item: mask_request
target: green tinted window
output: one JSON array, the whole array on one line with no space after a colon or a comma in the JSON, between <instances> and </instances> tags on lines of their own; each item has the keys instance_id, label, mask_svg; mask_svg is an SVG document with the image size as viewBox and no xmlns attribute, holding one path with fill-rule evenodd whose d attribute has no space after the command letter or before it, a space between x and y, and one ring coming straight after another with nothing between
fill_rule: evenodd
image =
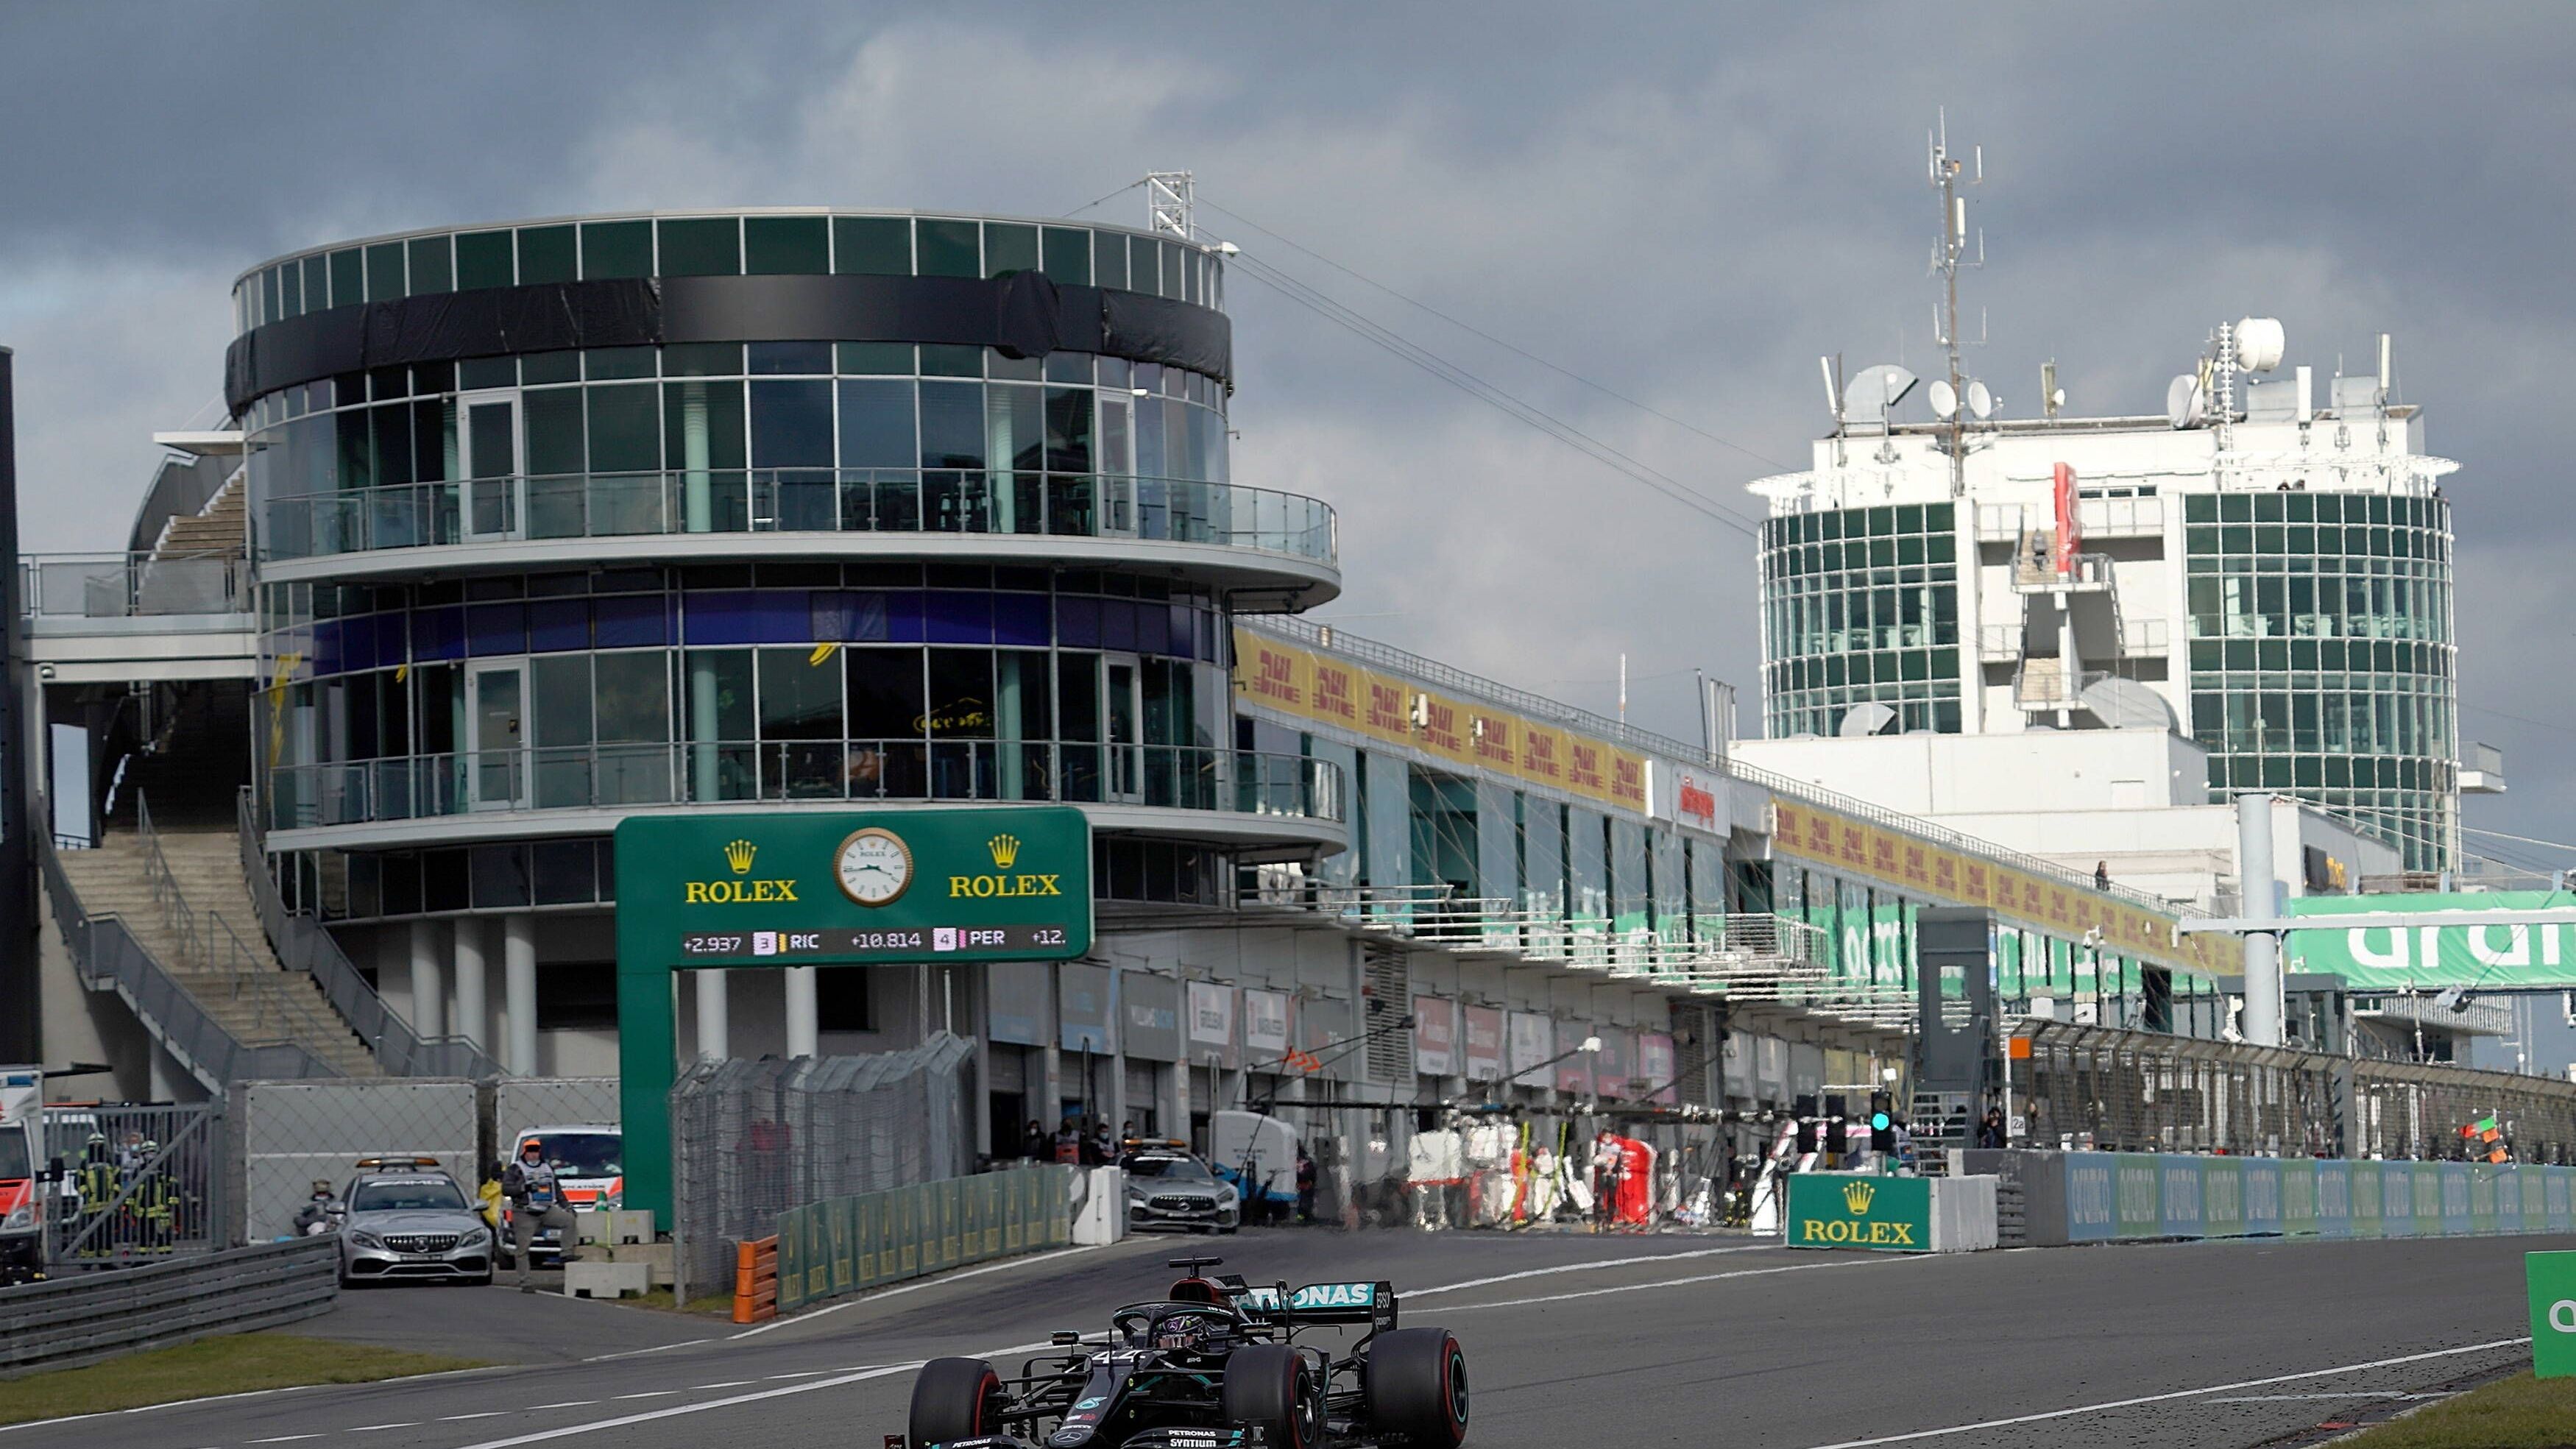
<instances>
[{"instance_id":1,"label":"green tinted window","mask_svg":"<svg viewBox=\"0 0 2576 1449\"><path fill-rule=\"evenodd\" d=\"M1091 233L1086 230L1050 227L1044 230L1042 267L1052 279L1063 284L1082 285L1091 283Z\"/></svg>"},{"instance_id":2,"label":"green tinted window","mask_svg":"<svg viewBox=\"0 0 2576 1449\"><path fill-rule=\"evenodd\" d=\"M1033 226L988 222L984 227L984 275L998 277L1016 272L1036 270L1039 263L1038 229Z\"/></svg>"},{"instance_id":3,"label":"green tinted window","mask_svg":"<svg viewBox=\"0 0 2576 1449\"><path fill-rule=\"evenodd\" d=\"M516 283L511 232L504 230L461 234L455 238L456 283L459 291L510 286Z\"/></svg>"},{"instance_id":4,"label":"green tinted window","mask_svg":"<svg viewBox=\"0 0 2576 1449\"><path fill-rule=\"evenodd\" d=\"M404 274L404 250L401 242L376 244L365 248L368 297L373 301L398 299L407 295Z\"/></svg>"},{"instance_id":5,"label":"green tinted window","mask_svg":"<svg viewBox=\"0 0 2576 1449\"><path fill-rule=\"evenodd\" d=\"M588 396L589 469L598 472L647 471L660 468L660 410L655 388L649 384L584 389Z\"/></svg>"},{"instance_id":6,"label":"green tinted window","mask_svg":"<svg viewBox=\"0 0 2576 1449\"><path fill-rule=\"evenodd\" d=\"M1124 289L1128 287L1128 254L1125 238L1117 232L1100 231L1093 233L1094 284L1104 287Z\"/></svg>"},{"instance_id":7,"label":"green tinted window","mask_svg":"<svg viewBox=\"0 0 2576 1449\"><path fill-rule=\"evenodd\" d=\"M327 260L318 254L304 259L301 265L303 275L304 307L305 311L318 311L336 305L330 300Z\"/></svg>"},{"instance_id":8,"label":"green tinted window","mask_svg":"<svg viewBox=\"0 0 2576 1449\"><path fill-rule=\"evenodd\" d=\"M584 374L592 380L612 380L653 377L656 370L656 350L649 346L591 349L584 354Z\"/></svg>"},{"instance_id":9,"label":"green tinted window","mask_svg":"<svg viewBox=\"0 0 2576 1449\"><path fill-rule=\"evenodd\" d=\"M898 218L839 217L833 219L833 270L840 274L907 275L913 273L910 221Z\"/></svg>"},{"instance_id":10,"label":"green tinted window","mask_svg":"<svg viewBox=\"0 0 2576 1449\"><path fill-rule=\"evenodd\" d=\"M584 445L583 388L561 388L526 392L522 402L527 455L526 468L530 475L557 475L584 472Z\"/></svg>"},{"instance_id":11,"label":"green tinted window","mask_svg":"<svg viewBox=\"0 0 2576 1449\"><path fill-rule=\"evenodd\" d=\"M925 219L917 223L918 273L928 276L981 277L982 273L977 223L970 221L938 220Z\"/></svg>"},{"instance_id":12,"label":"green tinted window","mask_svg":"<svg viewBox=\"0 0 2576 1449\"><path fill-rule=\"evenodd\" d=\"M458 386L465 390L515 386L518 381L517 359L513 357L466 359L458 364Z\"/></svg>"},{"instance_id":13,"label":"green tinted window","mask_svg":"<svg viewBox=\"0 0 2576 1449\"><path fill-rule=\"evenodd\" d=\"M1128 286L1133 290L1144 293L1153 293L1160 290L1159 249L1151 238L1130 235L1127 239L1129 253Z\"/></svg>"},{"instance_id":14,"label":"green tinted window","mask_svg":"<svg viewBox=\"0 0 2576 1449\"><path fill-rule=\"evenodd\" d=\"M518 259L518 282L524 286L574 281L579 273L576 257L575 227L569 225L523 228L516 232Z\"/></svg>"},{"instance_id":15,"label":"green tinted window","mask_svg":"<svg viewBox=\"0 0 2576 1449\"><path fill-rule=\"evenodd\" d=\"M357 249L344 249L330 254L328 259L334 305L347 305L366 300L363 260Z\"/></svg>"},{"instance_id":16,"label":"green tinted window","mask_svg":"<svg viewBox=\"0 0 2576 1449\"><path fill-rule=\"evenodd\" d=\"M913 346L907 343L869 343L845 342L837 346L837 371L844 374L867 375L910 375L914 368Z\"/></svg>"},{"instance_id":17,"label":"green tinted window","mask_svg":"<svg viewBox=\"0 0 2576 1449\"><path fill-rule=\"evenodd\" d=\"M982 377L984 370L983 349L972 345L923 344L920 348L921 371L925 375L942 376Z\"/></svg>"},{"instance_id":18,"label":"green tinted window","mask_svg":"<svg viewBox=\"0 0 2576 1449\"><path fill-rule=\"evenodd\" d=\"M580 228L582 276L585 280L616 278L639 278L652 275L652 223L644 221L585 223Z\"/></svg>"},{"instance_id":19,"label":"green tinted window","mask_svg":"<svg viewBox=\"0 0 2576 1449\"><path fill-rule=\"evenodd\" d=\"M408 243L409 261L409 292L414 296L454 291L451 238L445 235L413 239Z\"/></svg>"},{"instance_id":20,"label":"green tinted window","mask_svg":"<svg viewBox=\"0 0 2576 1449\"><path fill-rule=\"evenodd\" d=\"M735 217L664 220L658 223L660 244L658 274L668 276L717 275L738 275L741 271L740 223Z\"/></svg>"},{"instance_id":21,"label":"green tinted window","mask_svg":"<svg viewBox=\"0 0 2576 1449\"><path fill-rule=\"evenodd\" d=\"M524 382L530 385L578 381L580 373L580 354L569 350L525 355L521 360Z\"/></svg>"},{"instance_id":22,"label":"green tinted window","mask_svg":"<svg viewBox=\"0 0 2576 1449\"><path fill-rule=\"evenodd\" d=\"M299 315L305 310L302 298L302 271L299 263L285 263L279 269L282 297L281 317L291 317Z\"/></svg>"},{"instance_id":23,"label":"green tinted window","mask_svg":"<svg viewBox=\"0 0 2576 1449\"><path fill-rule=\"evenodd\" d=\"M738 343L698 343L694 344L668 344L662 350L663 374L670 377L739 375L744 371L742 346Z\"/></svg>"},{"instance_id":24,"label":"green tinted window","mask_svg":"<svg viewBox=\"0 0 2576 1449\"><path fill-rule=\"evenodd\" d=\"M742 224L745 271L752 274L820 275L830 271L830 240L825 217L746 217Z\"/></svg>"}]
</instances>

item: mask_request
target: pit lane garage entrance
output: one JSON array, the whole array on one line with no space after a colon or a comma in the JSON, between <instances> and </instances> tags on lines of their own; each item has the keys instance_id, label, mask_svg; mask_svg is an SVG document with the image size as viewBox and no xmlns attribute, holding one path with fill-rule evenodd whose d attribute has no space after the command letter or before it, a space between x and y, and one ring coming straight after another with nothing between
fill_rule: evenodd
<instances>
[{"instance_id":1,"label":"pit lane garage entrance","mask_svg":"<svg viewBox=\"0 0 2576 1449\"><path fill-rule=\"evenodd\" d=\"M993 808L934 807L629 817L615 831L619 1030L627 1205L670 1221L672 1185L668 1098L676 1067L676 974L681 970L1064 960L1086 954L1094 936L1089 819L1076 807L1028 805Z\"/></svg>"}]
</instances>

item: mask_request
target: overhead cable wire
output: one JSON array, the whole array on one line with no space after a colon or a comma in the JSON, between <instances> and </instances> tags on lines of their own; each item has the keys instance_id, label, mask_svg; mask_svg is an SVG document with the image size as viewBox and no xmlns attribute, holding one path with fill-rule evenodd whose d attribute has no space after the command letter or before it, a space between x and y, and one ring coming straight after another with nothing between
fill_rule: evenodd
<instances>
[{"instance_id":1,"label":"overhead cable wire","mask_svg":"<svg viewBox=\"0 0 2576 1449\"><path fill-rule=\"evenodd\" d=\"M2576 852L2576 845L2510 834L2502 832L2461 825L2460 829L2465 833L2529 845Z\"/></svg>"},{"instance_id":2,"label":"overhead cable wire","mask_svg":"<svg viewBox=\"0 0 2576 1449\"><path fill-rule=\"evenodd\" d=\"M1141 178L1063 214L1056 219L1068 220L1129 192L1145 185L1145 180Z\"/></svg>"},{"instance_id":3,"label":"overhead cable wire","mask_svg":"<svg viewBox=\"0 0 2576 1449\"><path fill-rule=\"evenodd\" d=\"M1563 366L1385 284L1266 227L1236 211L1208 199L1203 192L1196 195L1196 203L1231 218L1245 226L1393 298L1520 357L1753 460L1783 471L1798 471L1795 465L1784 463L1700 427Z\"/></svg>"},{"instance_id":4,"label":"overhead cable wire","mask_svg":"<svg viewBox=\"0 0 2576 1449\"><path fill-rule=\"evenodd\" d=\"M1447 383L1704 516L1751 536L1758 536L1759 524L1611 445L1554 416L1415 343L1250 253L1237 253L1232 262L1244 274L1402 358Z\"/></svg>"}]
</instances>

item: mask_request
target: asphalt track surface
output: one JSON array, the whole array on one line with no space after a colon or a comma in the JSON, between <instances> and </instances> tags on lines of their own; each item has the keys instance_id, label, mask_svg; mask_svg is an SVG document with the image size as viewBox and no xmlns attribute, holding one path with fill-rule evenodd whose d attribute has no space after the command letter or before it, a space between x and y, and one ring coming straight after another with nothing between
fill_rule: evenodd
<instances>
[{"instance_id":1,"label":"asphalt track surface","mask_svg":"<svg viewBox=\"0 0 2576 1449\"><path fill-rule=\"evenodd\" d=\"M1408 1324L1449 1326L1467 1346L1473 1386L1471 1445L1507 1449L1603 1444L1855 1449L1859 1446L2248 1446L2528 1359L2521 1268L2525 1251L2576 1247L2576 1239L2176 1244L2017 1251L1935 1258L1788 1251L1747 1239L1266 1231L1225 1241L1152 1239L993 1266L743 1333L728 1325L488 1290L413 1288L368 1291L310 1330L372 1340L398 1325L409 1345L475 1353L513 1365L425 1379L256 1394L0 1430L0 1449L510 1449L542 1443L568 1449L871 1449L902 1426L914 1363L938 1353L1035 1352L1054 1328L1100 1331L1114 1305L1161 1294L1167 1253L1215 1250L1254 1281L1391 1278Z\"/></svg>"}]
</instances>

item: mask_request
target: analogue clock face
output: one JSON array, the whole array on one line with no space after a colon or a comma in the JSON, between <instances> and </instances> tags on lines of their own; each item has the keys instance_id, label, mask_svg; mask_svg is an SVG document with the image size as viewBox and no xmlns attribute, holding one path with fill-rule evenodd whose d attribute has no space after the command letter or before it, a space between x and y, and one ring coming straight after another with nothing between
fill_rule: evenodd
<instances>
[{"instance_id":1,"label":"analogue clock face","mask_svg":"<svg viewBox=\"0 0 2576 1449\"><path fill-rule=\"evenodd\" d=\"M834 867L840 888L852 901L871 907L887 905L902 895L909 883L913 865L909 849L899 837L884 829L870 828L851 834L837 850Z\"/></svg>"}]
</instances>

